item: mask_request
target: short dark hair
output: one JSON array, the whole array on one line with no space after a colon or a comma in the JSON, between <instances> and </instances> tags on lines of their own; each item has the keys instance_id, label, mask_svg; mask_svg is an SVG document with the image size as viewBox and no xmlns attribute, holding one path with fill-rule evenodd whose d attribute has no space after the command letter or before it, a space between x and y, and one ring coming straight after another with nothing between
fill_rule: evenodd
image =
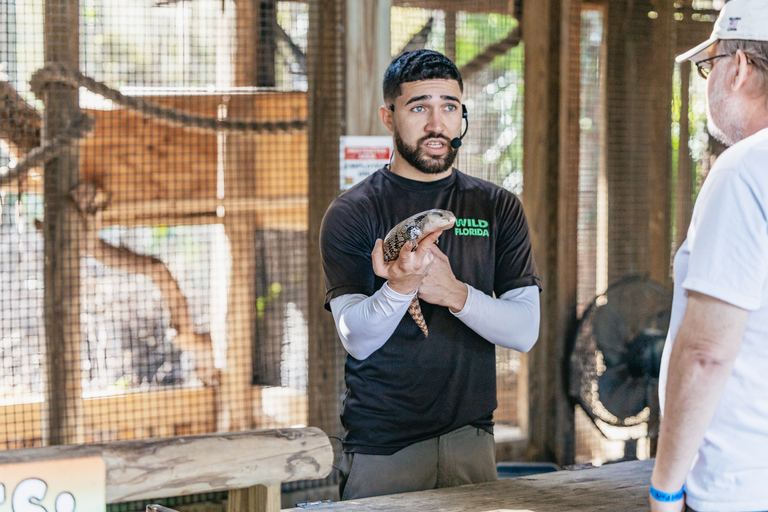
<instances>
[{"instance_id":1,"label":"short dark hair","mask_svg":"<svg viewBox=\"0 0 768 512\"><path fill-rule=\"evenodd\" d=\"M393 104L395 99L402 94L401 83L435 79L451 79L457 81L463 93L463 84L460 72L452 61L440 53L433 50L421 49L405 53L393 59L385 73L383 83L383 94L385 102L388 106Z\"/></svg>"}]
</instances>

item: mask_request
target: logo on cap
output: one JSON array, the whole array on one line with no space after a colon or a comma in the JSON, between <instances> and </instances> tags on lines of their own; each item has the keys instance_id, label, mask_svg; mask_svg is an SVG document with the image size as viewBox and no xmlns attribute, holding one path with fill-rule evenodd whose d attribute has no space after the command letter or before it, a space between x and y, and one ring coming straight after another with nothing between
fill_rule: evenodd
<instances>
[{"instance_id":1,"label":"logo on cap","mask_svg":"<svg viewBox=\"0 0 768 512\"><path fill-rule=\"evenodd\" d=\"M727 30L728 31L737 31L737 27L739 22L741 19L740 17L733 17L729 18L729 24Z\"/></svg>"}]
</instances>

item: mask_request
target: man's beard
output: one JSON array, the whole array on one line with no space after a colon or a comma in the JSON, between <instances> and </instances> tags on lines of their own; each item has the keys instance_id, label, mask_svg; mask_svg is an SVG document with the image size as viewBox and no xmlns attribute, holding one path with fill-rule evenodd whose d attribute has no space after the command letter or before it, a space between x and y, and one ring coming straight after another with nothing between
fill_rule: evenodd
<instances>
[{"instance_id":1,"label":"man's beard","mask_svg":"<svg viewBox=\"0 0 768 512\"><path fill-rule=\"evenodd\" d=\"M457 154L457 150L450 145L450 140L442 135L431 133L419 140L415 146L408 146L401 137L396 127L394 128L394 138L397 149L400 155L414 168L426 174L439 174L451 168ZM445 141L447 145L447 152L443 155L436 155L422 154L422 144L429 139L441 139Z\"/></svg>"},{"instance_id":2,"label":"man's beard","mask_svg":"<svg viewBox=\"0 0 768 512\"><path fill-rule=\"evenodd\" d=\"M716 81L710 88L710 92L707 99L707 129L712 136L727 146L731 146L738 142L744 138L744 128L737 118L739 106L737 105L734 97L727 94L726 73L719 73L716 77Z\"/></svg>"}]
</instances>

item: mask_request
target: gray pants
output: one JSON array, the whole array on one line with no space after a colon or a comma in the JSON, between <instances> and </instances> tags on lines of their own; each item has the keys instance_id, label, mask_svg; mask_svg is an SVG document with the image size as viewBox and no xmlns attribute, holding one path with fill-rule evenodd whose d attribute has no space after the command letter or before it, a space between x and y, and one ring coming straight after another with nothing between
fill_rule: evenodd
<instances>
[{"instance_id":1,"label":"gray pants","mask_svg":"<svg viewBox=\"0 0 768 512\"><path fill-rule=\"evenodd\" d=\"M341 464L342 475L339 488L341 499L346 500L477 483L497 480L494 435L476 427L466 426L441 436L410 445L391 455L370 455L345 452Z\"/></svg>"}]
</instances>

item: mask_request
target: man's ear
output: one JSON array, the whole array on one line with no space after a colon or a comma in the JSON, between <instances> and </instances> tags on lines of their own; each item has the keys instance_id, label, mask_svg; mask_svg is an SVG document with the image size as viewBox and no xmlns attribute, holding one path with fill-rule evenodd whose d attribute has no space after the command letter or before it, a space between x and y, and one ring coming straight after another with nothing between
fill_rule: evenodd
<instances>
[{"instance_id":1,"label":"man's ear","mask_svg":"<svg viewBox=\"0 0 768 512\"><path fill-rule=\"evenodd\" d=\"M393 121L394 112L386 106L382 105L379 110L379 116L382 122L385 126L390 132L394 132L394 119Z\"/></svg>"},{"instance_id":2,"label":"man's ear","mask_svg":"<svg viewBox=\"0 0 768 512\"><path fill-rule=\"evenodd\" d=\"M740 89L747 85L748 80L754 70L751 67L747 55L740 49L735 52L736 62L736 70L731 87L735 91Z\"/></svg>"}]
</instances>

